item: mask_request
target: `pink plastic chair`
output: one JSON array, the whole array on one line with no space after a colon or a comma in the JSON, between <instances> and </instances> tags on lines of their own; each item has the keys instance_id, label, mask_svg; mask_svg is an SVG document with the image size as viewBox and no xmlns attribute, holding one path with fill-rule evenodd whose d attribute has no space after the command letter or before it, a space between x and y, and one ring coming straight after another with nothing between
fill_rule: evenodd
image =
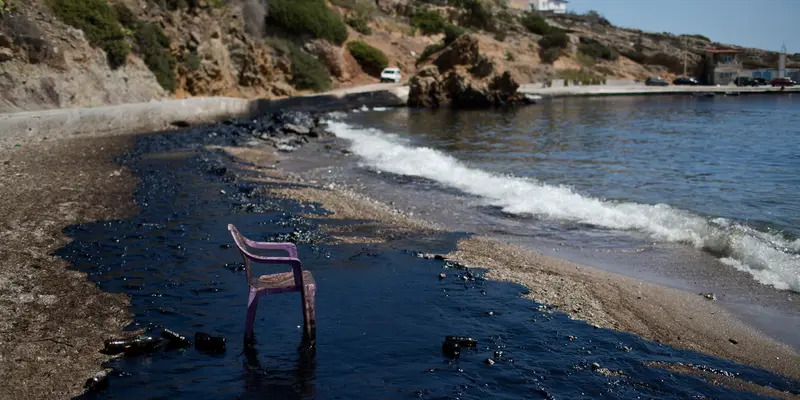
<instances>
[{"instance_id":1,"label":"pink plastic chair","mask_svg":"<svg viewBox=\"0 0 800 400\"><path fill-rule=\"evenodd\" d=\"M315 346L316 334L315 301L316 284L311 272L303 271L301 262L297 257L297 249L293 243L272 243L252 241L241 234L234 225L229 224L228 228L244 260L247 281L250 289L245 328L245 341L250 342L254 339L253 328L259 296L300 291L304 320L304 338L311 346ZM250 261L265 264L278 264L291 266L292 271L288 272L263 275L256 277L252 276ZM253 254L248 250L248 246L253 249L270 250L282 250L288 253L288 257L266 257Z\"/></svg>"}]
</instances>

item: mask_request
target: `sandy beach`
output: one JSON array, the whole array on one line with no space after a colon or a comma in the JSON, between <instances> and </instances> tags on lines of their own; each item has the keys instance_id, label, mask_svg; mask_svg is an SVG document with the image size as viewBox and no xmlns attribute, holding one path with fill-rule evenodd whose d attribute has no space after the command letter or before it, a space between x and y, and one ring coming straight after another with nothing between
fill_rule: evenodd
<instances>
[{"instance_id":1,"label":"sandy beach","mask_svg":"<svg viewBox=\"0 0 800 400\"><path fill-rule=\"evenodd\" d=\"M132 144L133 137L80 137L74 138L5 140L0 158L1 177L0 208L4 213L1 279L8 289L0 294L0 309L6 317L0 330L0 368L5 379L0 388L0 398L65 398L79 394L84 380L96 372L107 357L98 352L103 339L117 335L132 321L127 296L103 292L82 273L66 269L66 263L51 252L67 243L63 228L78 223L126 217L136 210L131 198L137 180L128 169L114 163L113 157L124 153ZM520 283L531 291L526 297L598 327L630 332L659 343L718 356L794 378L800 378L800 356L794 350L763 335L702 296L657 285L543 255L486 237L472 237L459 241L457 251L442 256L472 267L488 268L490 279ZM335 242L367 244L441 232L443 228L350 189L317 182L305 175L284 171L279 164L291 157L276 153L273 147L223 147L252 181L280 187L269 191L269 195L322 205L333 223L321 227ZM718 383L791 399L797 397L752 383L726 379ZM370 221L340 228L334 220L365 220ZM668 369L690 374L686 367L666 365ZM714 373L704 372L705 379L716 380Z\"/></svg>"},{"instance_id":2,"label":"sandy beach","mask_svg":"<svg viewBox=\"0 0 800 400\"><path fill-rule=\"evenodd\" d=\"M118 334L131 320L127 296L105 292L87 280L86 274L67 269L67 263L51 253L68 242L62 230L70 224L124 217L135 210L131 196L136 181L127 169L113 163L113 157L123 153L131 143L131 138L83 137L67 139L13 139L0 136L0 212L4 217L0 223L0 237L3 243L0 247L0 313L4 316L0 325L0 373L4 378L0 384L0 398L69 398L80 393L84 381L100 369L100 363L108 357L97 352L105 338Z\"/></svg>"}]
</instances>

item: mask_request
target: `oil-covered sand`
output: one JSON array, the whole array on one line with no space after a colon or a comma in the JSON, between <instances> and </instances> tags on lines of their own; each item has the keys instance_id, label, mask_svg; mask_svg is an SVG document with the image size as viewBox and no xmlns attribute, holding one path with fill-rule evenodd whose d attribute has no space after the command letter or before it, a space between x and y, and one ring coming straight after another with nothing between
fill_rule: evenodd
<instances>
[{"instance_id":1,"label":"oil-covered sand","mask_svg":"<svg viewBox=\"0 0 800 400\"><path fill-rule=\"evenodd\" d=\"M125 296L131 299L134 323L127 330L159 330L162 325L188 333L202 329L227 336L231 344L225 356L213 357L190 350L110 362L121 373L99 397L128 398L169 396L254 397L278 393L297 398L348 396L445 398L518 397L536 392L541 398L570 396L679 398L699 394L715 397L749 397L743 392L710 384L708 376L727 376L723 384L757 390L763 394L791 398L797 382L728 361L678 349L693 349L797 378L798 355L738 323L718 307L699 296L668 289L557 260L483 238L448 233L350 190L310 183L280 171L273 148L231 146L227 140L208 140L208 131L197 129L156 138L141 137L122 167L111 160L132 144L128 139L75 139L4 146L2 204L4 214L3 295L2 363L4 382L2 397L60 398L79 393L82 382L100 367L102 339L117 333L131 320ZM236 251L225 247L228 222L234 222L255 239L297 240L308 269L314 272L319 286L319 347L313 360L297 353L299 300L291 296L277 297L259 310L257 353L244 351L239 340L246 293ZM440 353L441 340L448 333L477 336L481 348L453 363ZM530 291L512 284L483 281L481 270L450 269L441 261L419 258L416 252L443 253L470 266L490 268L486 277L523 283ZM64 232L76 240L57 252L73 264L70 270L52 252L68 243L62 228L78 223ZM209 159L230 169L223 177L206 172ZM497 351L504 351L490 368L483 362ZM554 312L615 330L599 329ZM555 306L543 308L519 295ZM136 173L140 180L132 203ZM646 340L614 330L634 332ZM222 149L234 158L220 156Z\"/></svg>"}]
</instances>

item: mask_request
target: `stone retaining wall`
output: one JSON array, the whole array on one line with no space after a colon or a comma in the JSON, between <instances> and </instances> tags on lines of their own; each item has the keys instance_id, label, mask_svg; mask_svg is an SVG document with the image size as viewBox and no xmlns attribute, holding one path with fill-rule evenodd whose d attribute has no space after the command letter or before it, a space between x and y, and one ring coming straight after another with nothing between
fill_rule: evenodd
<instances>
[{"instance_id":1,"label":"stone retaining wall","mask_svg":"<svg viewBox=\"0 0 800 400\"><path fill-rule=\"evenodd\" d=\"M88 108L63 109L4 114L0 114L0 140L39 137L56 137L74 135L116 135L160 131L173 126L183 126L213 123L230 118L256 116L280 110L315 111L323 112L363 107L384 107L405 106L408 95L408 87L393 87L386 89L378 89L359 92L355 91L295 97L273 100L252 100L218 97L155 101L140 103Z\"/></svg>"}]
</instances>

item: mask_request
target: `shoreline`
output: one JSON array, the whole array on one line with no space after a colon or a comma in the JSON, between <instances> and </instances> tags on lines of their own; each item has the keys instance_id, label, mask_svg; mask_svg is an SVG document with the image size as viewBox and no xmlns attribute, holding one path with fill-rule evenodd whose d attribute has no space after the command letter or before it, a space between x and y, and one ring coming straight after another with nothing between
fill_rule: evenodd
<instances>
[{"instance_id":1,"label":"shoreline","mask_svg":"<svg viewBox=\"0 0 800 400\"><path fill-rule=\"evenodd\" d=\"M543 88L540 84L522 84L518 90L521 94L540 96L544 98L595 97L620 96L665 95L693 95L711 93L718 95L726 95L726 93L735 93L743 95L760 94L783 94L800 93L800 86L788 87L782 92L781 88L767 86L753 87L721 86L648 86L643 84L629 85L602 85L576 86Z\"/></svg>"},{"instance_id":2,"label":"shoreline","mask_svg":"<svg viewBox=\"0 0 800 400\"><path fill-rule=\"evenodd\" d=\"M474 267L488 268L489 279L523 284L530 292L525 297L542 304L552 305L572 318L585 321L597 327L629 332L658 343L713 355L761 368L796 379L800 377L800 356L792 348L765 335L740 320L721 306L696 294L544 255L487 237L469 237L458 242L458 250L442 257ZM266 171L244 166L260 176L263 182L303 184L303 186L270 190L271 195L306 202L318 203L333 214L321 218L334 220L343 219L375 221L361 225L362 229L350 227L348 232L338 231L335 223L325 228L334 239L354 243L371 243L393 239L393 235L443 231L442 227L428 224L424 221L366 196L360 192L307 179L303 174L288 174L280 168L280 156L265 153L260 149L224 148L238 164L271 165L276 167Z\"/></svg>"},{"instance_id":3,"label":"shoreline","mask_svg":"<svg viewBox=\"0 0 800 400\"><path fill-rule=\"evenodd\" d=\"M7 323L1 331L0 356L7 380L0 388L0 393L22 393L31 398L77 394L82 380L93 374L107 357L95 351L103 339L119 333L131 320L131 311L126 296L102 291L88 280L85 274L65 268L65 262L49 253L67 242L62 228L76 223L122 218L135 209L131 196L137 181L128 168L114 163L113 158L129 149L136 132L123 131L124 126L116 126L117 132L99 129L38 138L34 134L0 135L0 169L8 180L0 194L0 206L7 216L2 234L6 239L4 268L0 268L0 279L17 290L0 297L11 309ZM541 303L561 305L564 310L575 304L582 305L574 317L597 325L635 333L645 338L677 347L694 349L767 369L794 378L800 377L800 356L743 324L725 325L732 318L726 311L694 294L638 282L634 279L581 266L582 274L569 272L576 264L530 252L518 257L515 262L528 257L541 261L533 266L522 263L515 269L492 269L491 278L522 283L531 290L529 297ZM370 234L359 236L358 227L347 233L329 225L333 236L342 242L367 243L377 240L391 240L397 236L444 230L351 190L309 188L278 189L279 196L321 204L334 213L333 219L371 219L375 221L364 230ZM459 242L459 252L449 255L473 265L491 266L503 261L486 257L486 238L470 238ZM228 152L259 165L267 165L279 161L272 148L241 148ZM676 337L676 332L696 324L689 311L672 310L687 305L700 314L718 315L702 329L692 329L696 337ZM659 293L647 308L621 296L634 296L637 287L645 287ZM34 304L40 315L18 326L11 326L12 319L26 313L27 304ZM265 177L272 182L296 182L276 168ZM603 287L616 290L618 299L596 292ZM40 319L59 315L56 329ZM728 331L736 334L738 344L726 343ZM549 285L559 286L561 291L540 292ZM773 360L749 356L781 354ZM655 307L676 312L663 317ZM42 337L28 341L31 332L40 332ZM48 376L34 383L24 377ZM572 293L581 293L579 298L568 297ZM39 328L25 330L28 323ZM494 248L502 243L488 242ZM716 334L712 341L705 334ZM32 296L19 295L27 290ZM40 210L50 210L56 217ZM664 328L665 318L672 318ZM85 129L95 122L81 125Z\"/></svg>"},{"instance_id":4,"label":"shoreline","mask_svg":"<svg viewBox=\"0 0 800 400\"><path fill-rule=\"evenodd\" d=\"M321 93L270 100L221 97L199 97L184 99L171 99L146 102L82 108L53 109L0 114L0 138L19 140L94 135L129 135L211 124L235 118L253 118L269 113L285 110L315 112L330 112L366 107L406 107L410 88L406 83L392 84L373 84ZM800 86L788 87L783 92L780 88L764 87L706 86L673 86L661 87L640 85L597 85L542 88L540 83L520 85L518 92L532 100L577 97L640 96L645 95L692 95L710 93L721 95L728 93L745 94L785 94L800 93Z\"/></svg>"}]
</instances>

